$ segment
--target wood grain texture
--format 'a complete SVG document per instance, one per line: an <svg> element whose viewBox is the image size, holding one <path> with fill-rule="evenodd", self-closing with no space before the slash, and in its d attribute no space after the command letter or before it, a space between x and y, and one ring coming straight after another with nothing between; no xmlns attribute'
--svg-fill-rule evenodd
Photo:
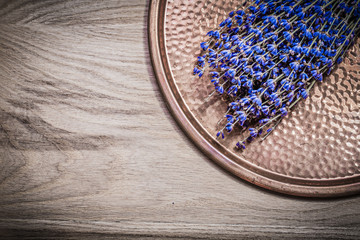
<svg viewBox="0 0 360 240"><path fill-rule="evenodd" d="M52 0L44 1L0 1L0 213L0 239L188 239L192 238L207 239L270 239L277 238L300 239L360 239L360 196L337 199L322 200L287 197L260 189L233 177L210 162L183 134L170 115L162 99L151 68L147 38L147 10L149 2L144 0L100 1L81 0L69 1Z"/></svg>

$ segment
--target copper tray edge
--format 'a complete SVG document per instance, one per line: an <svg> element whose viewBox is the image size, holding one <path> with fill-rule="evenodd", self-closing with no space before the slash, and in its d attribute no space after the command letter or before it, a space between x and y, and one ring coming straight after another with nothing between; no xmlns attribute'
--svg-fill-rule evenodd
<svg viewBox="0 0 360 240"><path fill-rule="evenodd" d="M260 171L264 174L257 174L256 169L251 170L234 161L219 150L224 150L220 144L215 143L215 147L199 132L208 133L201 126L195 118L189 119L186 114L193 115L189 112L185 113L183 109L187 109L186 103L178 103L175 95L181 95L176 90L176 84L172 81L175 79L168 79L172 74L170 70L165 43L164 29L165 19L166 0L151 0L149 5L148 26L148 34L149 48L152 66L161 92L167 107L174 118L184 132L197 147L208 157L217 164L236 176L251 183L269 190L285 194L296 196L317 198L336 197L353 195L360 192L360 177L350 177L345 179L315 180L306 180L282 176L264 169ZM280 179L289 178L294 183L289 183L274 179L274 177ZM320 185L325 182L329 185ZM232 152L226 154L232 156ZM241 158L238 155L232 157ZM212 135L208 137L213 139Z"/></svg>

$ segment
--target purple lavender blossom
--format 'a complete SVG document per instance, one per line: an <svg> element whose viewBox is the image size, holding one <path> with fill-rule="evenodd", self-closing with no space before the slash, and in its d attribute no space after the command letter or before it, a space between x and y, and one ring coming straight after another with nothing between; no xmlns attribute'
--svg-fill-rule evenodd
<svg viewBox="0 0 360 240"><path fill-rule="evenodd" d="M322 81L325 73L329 74L335 65L340 63L349 48L353 43L360 28L360 0L284 0L280 1L270 0L256 0L253 5L231 12L228 18L221 22L219 29L208 32L209 40L200 44L203 54L199 56L193 72L200 77L210 67L211 82L214 86L216 92L224 97L229 104L225 115L226 123L217 133L217 137L225 138L224 132L232 132L236 124L245 131L248 125L249 136L237 143L238 149L245 149L246 141L250 142L265 132L265 137L269 135L281 120L288 115L296 104L302 99L306 99L315 83Z"/></svg>

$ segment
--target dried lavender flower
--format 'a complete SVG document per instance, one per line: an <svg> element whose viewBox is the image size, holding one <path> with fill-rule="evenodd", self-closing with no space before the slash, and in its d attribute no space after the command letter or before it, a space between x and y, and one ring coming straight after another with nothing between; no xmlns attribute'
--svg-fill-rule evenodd
<svg viewBox="0 0 360 240"><path fill-rule="evenodd" d="M200 77L210 68L211 82L215 89L211 96L216 92L221 95L225 96L229 104L225 115L226 123L216 135L224 138L224 132L231 132L237 124L244 130L248 129L250 135L236 144L239 149L245 149L247 143L265 133L263 139L269 135L277 125L301 99L306 99L315 83L323 81L324 73L329 74L336 64L340 64L349 47L353 44L356 35L360 28L360 0L285 0L281 1L271 0L255 0L252 5L246 8L230 12L229 17L219 24L220 29L208 31L207 35L209 39L199 45L204 52L198 57L194 73Z"/></svg>

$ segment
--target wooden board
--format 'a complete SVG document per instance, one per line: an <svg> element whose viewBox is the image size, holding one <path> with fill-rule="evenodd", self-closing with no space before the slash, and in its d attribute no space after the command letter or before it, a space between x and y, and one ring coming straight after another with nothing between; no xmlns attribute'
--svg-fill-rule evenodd
<svg viewBox="0 0 360 240"><path fill-rule="evenodd" d="M100 239L129 239L133 238L152 239L197 238L228 239L232 238L265 239L277 238L300 239L355 239L360 237L360 196L323 200L288 197L263 190L235 178L212 163L191 143L178 127L166 108L154 77L149 57L147 33L147 21L148 1L40 1L0 1L0 228L0 239Z"/></svg>

